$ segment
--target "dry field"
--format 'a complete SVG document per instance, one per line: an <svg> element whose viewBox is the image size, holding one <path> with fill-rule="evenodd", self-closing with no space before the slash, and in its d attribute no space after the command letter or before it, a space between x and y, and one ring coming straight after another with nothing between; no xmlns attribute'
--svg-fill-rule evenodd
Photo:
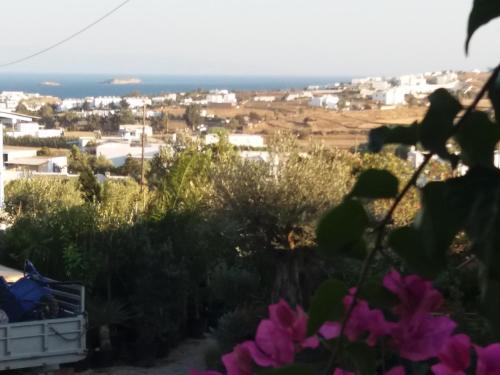
<svg viewBox="0 0 500 375"><path fill-rule="evenodd" d="M298 135L301 142L306 143L321 143L328 147L349 148L366 142L368 131L377 126L388 124L410 124L419 119L425 114L425 107L399 108L388 110L373 110L341 112L309 107L303 102L288 102L262 103L246 102L235 108L208 108L208 112L222 118L232 118L238 115L248 116L252 112L256 113L261 117L262 121L247 128L245 132L253 134L261 134L268 137L279 132L292 132ZM169 122L169 131L184 129L186 125L183 121L173 121ZM181 116L184 112L184 108L176 107L167 108L170 115Z"/></svg>

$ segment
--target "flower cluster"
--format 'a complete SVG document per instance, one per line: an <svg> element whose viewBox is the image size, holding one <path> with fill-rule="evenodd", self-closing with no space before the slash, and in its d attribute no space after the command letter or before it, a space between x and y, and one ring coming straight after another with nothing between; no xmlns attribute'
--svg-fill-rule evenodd
<svg viewBox="0 0 500 375"><path fill-rule="evenodd" d="M353 303L352 312L344 328L345 337L352 342L363 340L370 346L375 346L382 338L390 349L404 359L415 362L436 360L430 371L435 375L465 375L471 365L471 352L473 348L477 355L476 375L500 375L500 344L493 344L484 348L472 344L468 336L454 333L457 324L447 316L436 314L444 302L442 296L429 282L415 275L403 276L395 271L391 271L384 277L383 284L385 288L396 296L399 302L391 313L398 318L394 321L387 320L382 310L371 309L367 301L361 299L355 300L355 289L351 289L343 301L345 311L350 310ZM254 340L237 345L232 352L223 356L222 360L228 375L253 375L257 368L279 368L294 362L296 354L307 348L314 349L319 347L321 338L328 340L341 336L341 323L333 321L324 322L315 336L307 337L307 315L299 305L294 310L283 300L269 307L269 318L260 322ZM405 375L406 371L402 365L388 371L384 375ZM354 375L356 373L337 368L332 375ZM193 370L191 375L223 375L213 371L200 372Z"/></svg>

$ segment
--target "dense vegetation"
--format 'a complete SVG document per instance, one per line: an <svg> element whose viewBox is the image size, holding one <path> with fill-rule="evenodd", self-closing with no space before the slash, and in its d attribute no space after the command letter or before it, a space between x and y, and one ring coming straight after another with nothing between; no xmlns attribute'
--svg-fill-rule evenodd
<svg viewBox="0 0 500 375"><path fill-rule="evenodd" d="M411 174L411 168L406 162L389 153L378 156L315 148L307 155L299 154L291 138L285 137L274 142L269 163L243 161L231 146L223 142L219 146L202 148L197 144L187 143L179 146L175 155L164 151L152 161L147 177L148 184L142 192L139 183L130 179L98 183L89 171L100 167L99 161L72 149L72 168L81 175L79 180L34 178L10 183L6 190L6 208L13 223L2 239L2 262L19 268L25 258L31 259L43 273L55 278L82 280L87 287L90 300L90 321L93 326L106 324L114 327L112 340L115 345L115 354L130 359L134 348L150 348L142 353L162 354L161 348L171 347L187 335L197 335L216 325L221 316L221 348L226 348L253 331L257 312L268 303L282 298L307 304L311 293L321 280L332 272L353 276L347 267L327 264L316 253L314 230L317 221L333 202L339 202L349 190L358 174L369 166L389 168L404 178ZM402 223L408 222L417 206L416 197L410 196L396 219ZM235 331L222 333L242 315L249 322ZM387 205L372 205L373 216L378 216ZM345 266L356 268L356 263Z"/></svg>
<svg viewBox="0 0 500 375"><path fill-rule="evenodd" d="M378 153L391 144L420 146L427 152L423 163L404 181L386 168L370 168L361 173L350 191L318 223L316 237L320 252L335 263L340 259L355 261L362 259L357 279L348 283L335 273L317 288L306 313L302 306L289 298L270 305L254 334L237 344L221 358L227 374L264 374L389 375L423 374L444 375L496 375L500 373L500 279L498 271L500 267L498 225L500 174L495 162L496 150L500 137L500 66L497 66L471 104L467 108L445 89L439 89L429 96L430 106L424 118L410 126L384 126L370 131L369 150ZM475 0L469 19L466 50L475 31L500 15L500 2L496 0ZM422 177L435 156L447 161L456 173L439 181L426 181ZM417 187L421 205L414 217L406 226L397 222L395 214ZM372 212L374 202L390 202L390 206L380 218ZM477 105L488 94L492 110L480 111ZM218 371L193 372L193 374L218 375Z"/></svg>
<svg viewBox="0 0 500 375"><path fill-rule="evenodd" d="M500 139L499 123L500 67L468 109L443 89L431 95L429 112L421 123L405 127L382 127L370 133L370 149L376 154L313 149L302 155L288 137L272 143L268 162L243 161L224 140L218 146L205 147L187 142L178 146L174 153L163 152L152 161L146 187L130 179L100 183L93 176L96 160L73 154L80 180L31 179L14 182L7 186L7 209L13 224L2 237L1 262L18 268L26 257L34 261L42 272L59 279L80 279L89 287L91 336L102 353L111 353L123 359L137 360L159 355L187 335L199 335L211 326L219 345L206 358L214 368L220 368L219 354L233 352L223 357L225 367L236 366L240 374L252 374L255 368L276 367L275 374L354 374L343 367L361 374L466 374L498 375L500 344L472 348L471 342L485 346L500 338L498 230L499 173L493 162L493 152ZM416 170L387 150L389 144L418 145L428 152L423 164ZM469 37L480 26L500 14L497 0L475 1L469 28ZM476 110L478 101L488 92L495 112L490 114ZM465 175L457 178L454 171L459 162L469 167ZM403 276L410 271L433 279L439 290L418 275ZM450 139L458 151L452 154L448 146ZM432 161L435 154L448 164ZM262 320L270 303L270 318ZM306 347L321 350L304 353Z"/></svg>

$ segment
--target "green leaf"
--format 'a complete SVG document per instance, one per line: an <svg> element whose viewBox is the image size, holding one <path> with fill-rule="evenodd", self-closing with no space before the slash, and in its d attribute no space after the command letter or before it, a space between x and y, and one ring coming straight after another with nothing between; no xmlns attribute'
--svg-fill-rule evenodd
<svg viewBox="0 0 500 375"><path fill-rule="evenodd" d="M375 199L384 198L392 198L396 197L398 193L399 181L393 174L385 170L374 169L370 169L361 173L350 195L354 197Z"/></svg>
<svg viewBox="0 0 500 375"><path fill-rule="evenodd" d="M469 17L467 37L465 47L467 53L468 53L470 41L474 33L482 26L486 24L492 20L500 16L500 1L496 0L474 0L473 8L471 12Z"/></svg>
<svg viewBox="0 0 500 375"><path fill-rule="evenodd" d="M462 107L458 100L454 97L445 89L438 89L429 96L430 107L425 117L420 126L420 141L423 147L427 150L438 155L444 159L452 159L446 148L447 141L451 134L452 129L454 125L454 120L458 113L461 111Z"/></svg>
<svg viewBox="0 0 500 375"><path fill-rule="evenodd" d="M312 300L310 310L309 308L308 336L316 334L319 328L327 321L339 321L344 312L343 298L348 294L348 289L343 283L337 280L328 280L320 285L320 286L316 291Z"/></svg>
<svg viewBox="0 0 500 375"><path fill-rule="evenodd" d="M463 201L462 205L467 214L466 232L472 243L472 249L481 263L480 271L481 291L481 308L484 315L489 321L492 334L496 340L500 339L500 240L500 193L500 169L472 168L467 174L459 180L459 186L462 190Z"/></svg>
<svg viewBox="0 0 500 375"><path fill-rule="evenodd" d="M417 123L410 125L392 126L394 127L383 126L369 131L369 142L368 142L370 151L375 152L380 152L385 145L390 144L394 144L415 145L418 141L418 127Z"/></svg>
<svg viewBox="0 0 500 375"><path fill-rule="evenodd" d="M452 242L456 235L465 224L465 218L464 213L457 204L454 194L453 185L449 182L430 182L422 190L422 210L419 219L415 223L420 235L424 253L427 259L431 260L433 264L438 270L442 270L446 267L447 261L447 253Z"/></svg>
<svg viewBox="0 0 500 375"><path fill-rule="evenodd" d="M325 254L330 255L339 254L356 256L357 257L361 255L359 251L362 246L362 237L369 224L369 220L365 210L360 202L350 199L345 201L326 214L321 220L317 228L317 238L320 248Z"/></svg>
<svg viewBox="0 0 500 375"><path fill-rule="evenodd" d="M262 375L313 375L314 373L310 367L303 365L291 365L285 367L274 369L266 370L259 373Z"/></svg>
<svg viewBox="0 0 500 375"><path fill-rule="evenodd" d="M491 84L488 89L489 97L492 103L493 107L495 111L495 118L498 125L500 125L500 75L498 75L494 81Z"/></svg>
<svg viewBox="0 0 500 375"><path fill-rule="evenodd" d="M417 229L410 227L403 227L395 230L389 235L388 244L404 261L411 271L415 272L425 277L432 278L439 274L440 268L436 267L433 261L427 255L424 251L421 236Z"/></svg>
<svg viewBox="0 0 500 375"><path fill-rule="evenodd" d="M399 301L399 300L394 294L390 292L384 287L381 279L367 281L360 290L360 298L361 298L369 302L370 306L377 308L391 308L395 306Z"/></svg>
<svg viewBox="0 0 500 375"><path fill-rule="evenodd" d="M461 158L467 165L471 166L494 167L494 152L496 145L500 139L500 132L498 126L491 122L487 114L483 112L476 111L471 113L463 123L455 137L462 149Z"/></svg>
<svg viewBox="0 0 500 375"><path fill-rule="evenodd" d="M376 359L376 354L375 349L371 348L367 345L363 343L352 343L346 346L346 354L349 359L355 368L357 375L375 375L377 366Z"/></svg>
<svg viewBox="0 0 500 375"><path fill-rule="evenodd" d="M486 271L481 284L482 289L481 302L481 310L483 314L489 321L492 332L495 338L500 337L500 281L494 277L490 277L486 274L491 270Z"/></svg>

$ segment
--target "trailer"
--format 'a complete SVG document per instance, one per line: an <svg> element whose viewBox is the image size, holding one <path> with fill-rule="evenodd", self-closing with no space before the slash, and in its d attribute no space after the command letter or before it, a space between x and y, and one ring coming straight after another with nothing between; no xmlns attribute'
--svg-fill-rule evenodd
<svg viewBox="0 0 500 375"><path fill-rule="evenodd" d="M77 283L63 283L52 280L46 279L49 283L44 288L52 296L57 306L57 317L46 319L24 321L0 324L0 371L7 370L22 369L39 370L44 372L57 369L62 364L77 362L84 359L87 355L86 344L87 319L85 311L85 290L83 286ZM0 266L0 276L5 268ZM9 281L13 281L11 272L10 277Z"/></svg>

